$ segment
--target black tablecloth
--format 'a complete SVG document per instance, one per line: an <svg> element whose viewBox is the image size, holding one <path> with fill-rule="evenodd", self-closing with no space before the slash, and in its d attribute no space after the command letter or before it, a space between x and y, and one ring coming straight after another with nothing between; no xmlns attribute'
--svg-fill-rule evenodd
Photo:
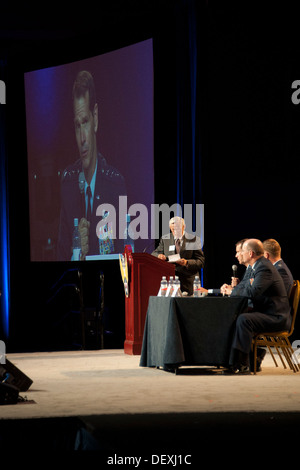
<svg viewBox="0 0 300 470"><path fill-rule="evenodd" d="M143 341L140 362L141 367L165 367L186 365L228 366L231 343L236 319L239 314L247 310L247 299L243 297L207 297L198 298L172 298L150 297L145 324Z"/></svg>

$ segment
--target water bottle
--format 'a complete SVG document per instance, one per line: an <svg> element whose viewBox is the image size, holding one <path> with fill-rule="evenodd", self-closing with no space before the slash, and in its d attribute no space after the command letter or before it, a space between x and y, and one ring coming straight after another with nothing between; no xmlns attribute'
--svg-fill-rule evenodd
<svg viewBox="0 0 300 470"><path fill-rule="evenodd" d="M170 296L171 298L174 288L174 283L173 276L170 276L167 289L166 296L166 297Z"/></svg>
<svg viewBox="0 0 300 470"><path fill-rule="evenodd" d="M173 283L173 290L172 297L181 297L182 295L180 287L180 281L178 276L175 276L175 279Z"/></svg>
<svg viewBox="0 0 300 470"><path fill-rule="evenodd" d="M133 234L132 230L130 226L130 218L131 218L130 214L126 214L126 227L124 233L124 249L126 245L130 245L132 249L132 253L134 253L134 243Z"/></svg>
<svg viewBox="0 0 300 470"><path fill-rule="evenodd" d="M196 297L201 297L201 293L200 290L201 284L199 276L195 276L193 284L193 296Z"/></svg>
<svg viewBox="0 0 300 470"><path fill-rule="evenodd" d="M161 282L160 289L158 295L158 296L165 297L167 292L168 284L166 278L166 276L163 276Z"/></svg>
<svg viewBox="0 0 300 470"><path fill-rule="evenodd" d="M81 241L78 224L78 218L74 218L74 227L72 239L73 255L72 259L74 260L72 261L78 261L80 260L81 246Z"/></svg>

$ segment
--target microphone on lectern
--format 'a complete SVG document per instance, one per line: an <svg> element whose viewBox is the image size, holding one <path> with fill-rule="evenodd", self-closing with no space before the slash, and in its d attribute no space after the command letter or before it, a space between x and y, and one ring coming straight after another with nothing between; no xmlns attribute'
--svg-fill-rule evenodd
<svg viewBox="0 0 300 470"><path fill-rule="evenodd" d="M143 254L144 253L151 247L154 248L154 242L152 239L151 242L147 245L146 246L143 250Z"/></svg>

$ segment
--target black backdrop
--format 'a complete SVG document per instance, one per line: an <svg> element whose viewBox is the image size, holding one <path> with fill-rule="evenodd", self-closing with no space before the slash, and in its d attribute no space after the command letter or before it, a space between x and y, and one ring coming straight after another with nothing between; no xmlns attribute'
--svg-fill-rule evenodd
<svg viewBox="0 0 300 470"><path fill-rule="evenodd" d="M152 37L154 42L155 182L155 199L157 203L205 203L205 250L206 262L204 277L206 287L217 287L230 279L236 241L244 237L275 238L281 243L284 258L296 278L300 277L297 245L300 227L297 222L298 190L299 119L300 107L291 103L292 82L300 77L297 43L299 39L295 12L289 7L262 6L251 3L251 7L236 3L184 0L166 1L110 1L107 6L101 2L96 14L83 25L76 10L56 13L54 8L49 9L42 25L40 12L18 11L13 14L3 11L0 53L5 60L5 77L7 89L7 130L8 184L10 208L11 286L11 322L8 348L12 350L50 347L52 338L47 333L54 313L46 309L48 289L70 265L30 263L26 139L23 74L27 71L81 59ZM86 285L91 288L99 270L106 270L106 302L108 310L108 326L115 334L114 346L122 345L124 330L124 301L118 263L107 265L82 263Z"/></svg>

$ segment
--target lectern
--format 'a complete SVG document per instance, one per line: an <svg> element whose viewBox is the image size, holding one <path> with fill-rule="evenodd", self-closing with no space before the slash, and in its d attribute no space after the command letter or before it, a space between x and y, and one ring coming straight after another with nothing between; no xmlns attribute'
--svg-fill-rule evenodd
<svg viewBox="0 0 300 470"><path fill-rule="evenodd" d="M133 253L126 247L124 254L127 258L129 292L125 299L125 332L124 353L131 355L139 355L141 352L144 328L147 311L149 296L154 296L158 293L162 276L175 276L175 266L172 264L146 253Z"/></svg>

